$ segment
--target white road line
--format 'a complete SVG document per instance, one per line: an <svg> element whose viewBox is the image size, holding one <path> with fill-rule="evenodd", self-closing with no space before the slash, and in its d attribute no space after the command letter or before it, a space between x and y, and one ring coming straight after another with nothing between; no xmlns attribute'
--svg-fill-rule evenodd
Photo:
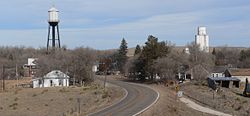
<svg viewBox="0 0 250 116"><path fill-rule="evenodd" d="M140 84L125 82L124 83L132 84L144 87L148 88L152 90L157 93L157 97L153 103L152 103L148 106L142 110L133 115L134 116L136 116L142 113L148 109L157 102L160 96L159 92L157 91L156 91L150 87ZM104 108L93 113L89 114L88 115L88 116L99 112L103 110L107 109L119 103L124 100L127 96L128 95L128 91L124 88L118 85L112 84L113 85L121 87L124 91L125 89L126 94L123 98L116 103L111 105L111 106Z"/></svg>
<svg viewBox="0 0 250 116"><path fill-rule="evenodd" d="M157 91L156 91L150 87L140 84L133 83L129 83L132 84L137 85L148 88L152 90L157 93L157 97L154 102L142 110L132 116L136 116L144 112L157 102L160 96L159 92Z"/></svg>

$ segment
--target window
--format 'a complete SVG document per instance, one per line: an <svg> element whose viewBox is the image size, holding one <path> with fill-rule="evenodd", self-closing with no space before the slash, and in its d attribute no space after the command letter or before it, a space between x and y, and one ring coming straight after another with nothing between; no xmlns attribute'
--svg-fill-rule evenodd
<svg viewBox="0 0 250 116"><path fill-rule="evenodd" d="M53 86L53 82L54 81L50 80L50 86Z"/></svg>
<svg viewBox="0 0 250 116"><path fill-rule="evenodd" d="M63 79L59 79L59 86L63 86Z"/></svg>

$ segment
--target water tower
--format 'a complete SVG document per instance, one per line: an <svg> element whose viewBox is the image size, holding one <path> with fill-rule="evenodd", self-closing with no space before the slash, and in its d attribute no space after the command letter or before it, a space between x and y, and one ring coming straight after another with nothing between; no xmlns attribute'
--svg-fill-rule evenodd
<svg viewBox="0 0 250 116"><path fill-rule="evenodd" d="M48 21L49 25L48 30L47 47L47 51L49 48L50 41L52 41L52 49L56 49L54 48L58 47L60 48L61 47L60 44L59 26L58 27L59 21L59 11L53 6L50 10L49 8L48 14L49 16ZM58 45L56 45L56 40L57 42ZM50 34L51 31L52 29L52 33L51 32ZM51 34L52 34L52 36L51 38ZM57 36L56 34L57 32Z"/></svg>

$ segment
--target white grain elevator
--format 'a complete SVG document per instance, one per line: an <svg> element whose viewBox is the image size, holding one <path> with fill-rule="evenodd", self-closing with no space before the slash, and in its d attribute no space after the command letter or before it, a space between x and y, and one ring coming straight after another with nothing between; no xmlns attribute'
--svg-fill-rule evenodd
<svg viewBox="0 0 250 116"><path fill-rule="evenodd" d="M199 45L201 51L203 51L208 53L209 51L209 37L206 30L206 27L198 27L198 33L195 37L195 42L198 46Z"/></svg>
<svg viewBox="0 0 250 116"><path fill-rule="evenodd" d="M57 47L61 48L59 47L61 47L60 44L60 40L59 27L58 23L59 25L59 11L53 6L50 10L49 8L48 15L49 15L48 20L49 25L48 27L48 31L47 46L47 50L49 50L50 46L50 40L52 44L51 46L53 50L54 49Z"/></svg>

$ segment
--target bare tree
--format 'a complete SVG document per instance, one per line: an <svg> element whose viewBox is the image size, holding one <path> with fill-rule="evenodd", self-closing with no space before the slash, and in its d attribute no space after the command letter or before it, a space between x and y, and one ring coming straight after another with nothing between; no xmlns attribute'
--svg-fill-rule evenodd
<svg viewBox="0 0 250 116"><path fill-rule="evenodd" d="M174 59L170 57L163 57L165 58L160 58L156 60L154 65L153 66L155 69L157 73L161 78L163 80L171 80L175 79L175 76L178 70L179 63Z"/></svg>
<svg viewBox="0 0 250 116"><path fill-rule="evenodd" d="M212 54L204 52L199 50L199 45L196 45L194 42L189 45L190 54L189 59L189 64L193 78L195 79L193 80L201 81L206 79L209 74L210 71L211 73L211 70L214 65L214 56Z"/></svg>

